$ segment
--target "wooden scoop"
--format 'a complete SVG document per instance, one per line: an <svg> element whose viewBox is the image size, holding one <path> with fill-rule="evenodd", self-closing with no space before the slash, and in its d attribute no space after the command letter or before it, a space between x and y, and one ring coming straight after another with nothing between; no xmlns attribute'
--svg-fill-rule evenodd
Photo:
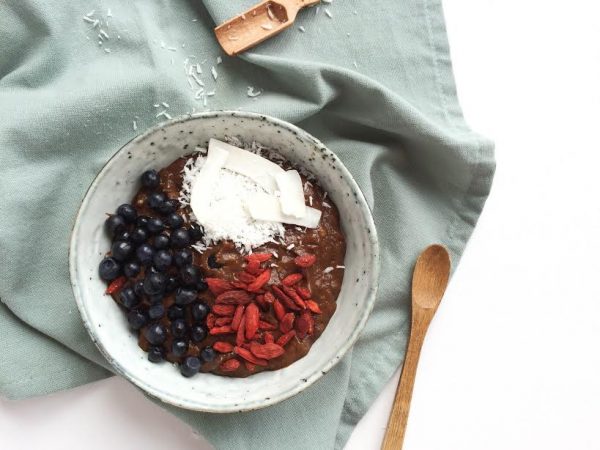
<svg viewBox="0 0 600 450"><path fill-rule="evenodd" d="M414 270L412 284L412 316L410 336L404 364L383 443L382 450L401 450L403 443L418 361L424 338L430 323L444 294L449 278L451 264L449 255L445 247L436 244L430 246L423 251L418 259Z"/></svg>
<svg viewBox="0 0 600 450"><path fill-rule="evenodd" d="M215 28L215 34L221 46L228 55L233 56L242 52L279 33L293 24L297 14L303 7L314 5L321 0L266 0L247 11L231 19Z"/></svg>

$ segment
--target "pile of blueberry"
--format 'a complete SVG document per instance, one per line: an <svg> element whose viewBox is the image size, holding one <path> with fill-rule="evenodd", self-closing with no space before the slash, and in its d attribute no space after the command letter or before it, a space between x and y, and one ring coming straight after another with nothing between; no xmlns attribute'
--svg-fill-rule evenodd
<svg viewBox="0 0 600 450"><path fill-rule="evenodd" d="M198 372L202 363L212 361L215 357L215 351L210 347L204 347L199 357L191 356L185 357L190 342L198 343L204 340L207 334L205 320L210 308L204 303L197 300L199 293L208 289L200 269L192 264L193 257L190 245L202 239L203 229L195 225L185 228L183 216L177 214L178 200L168 198L160 189L160 175L153 169L142 174L142 185L150 192L147 198L147 205L156 215L151 217L139 215L131 204L123 204L105 221L105 228L112 238L111 253L100 262L99 269L100 277L109 283L118 284L117 299L127 313L128 323L133 330L142 333L151 346L148 352L148 359L153 362L163 361L166 351L178 358L184 358L180 365L181 373L188 378ZM174 293L175 303L166 310L163 300ZM171 349L164 348L169 334L172 338ZM164 316L169 318L170 329L164 326Z"/></svg>

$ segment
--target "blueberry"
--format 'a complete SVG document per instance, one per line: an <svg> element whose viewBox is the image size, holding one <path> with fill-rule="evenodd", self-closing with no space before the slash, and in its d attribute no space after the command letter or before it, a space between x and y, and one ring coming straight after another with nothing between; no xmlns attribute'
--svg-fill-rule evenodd
<svg viewBox="0 0 600 450"><path fill-rule="evenodd" d="M172 352L175 357L180 357L184 356L188 349L188 344L186 341L182 340L174 340L172 344Z"/></svg>
<svg viewBox="0 0 600 450"><path fill-rule="evenodd" d="M179 282L177 278L172 276L170 276L167 281L165 291L168 293L174 292L176 288L179 287Z"/></svg>
<svg viewBox="0 0 600 450"><path fill-rule="evenodd" d="M141 227L137 227L132 231L131 236L131 241L138 245L145 242L148 239L149 235L148 231L146 229Z"/></svg>
<svg viewBox="0 0 600 450"><path fill-rule="evenodd" d="M118 215L110 215L105 222L105 228L110 235L114 236L118 233L124 230L126 226L126 221L122 216Z"/></svg>
<svg viewBox="0 0 600 450"><path fill-rule="evenodd" d="M148 195L147 200L147 204L151 209L156 210L165 202L167 198L166 197L164 193L160 192L153 192Z"/></svg>
<svg viewBox="0 0 600 450"><path fill-rule="evenodd" d="M173 336L177 338L181 338L185 335L187 330L187 326L184 319L175 319L171 324L171 331Z"/></svg>
<svg viewBox="0 0 600 450"><path fill-rule="evenodd" d="M199 358L192 356L188 356L183 362L180 367L181 374L185 377L191 377L198 373L200 369L201 365Z"/></svg>
<svg viewBox="0 0 600 450"><path fill-rule="evenodd" d="M144 292L143 287L144 283L143 280L138 280L134 285L134 291L138 297L140 297L144 295Z"/></svg>
<svg viewBox="0 0 600 450"><path fill-rule="evenodd" d="M156 170L148 170L143 173L141 178L142 186L148 189L154 189L158 187L160 183L160 179L159 175Z"/></svg>
<svg viewBox="0 0 600 450"><path fill-rule="evenodd" d="M192 303L196 299L197 291L191 289L185 288L178 288L175 295L175 304L182 306Z"/></svg>
<svg viewBox="0 0 600 450"><path fill-rule="evenodd" d="M153 363L158 363L162 361L163 361L164 357L162 348L158 346L152 346L148 351L148 360Z"/></svg>
<svg viewBox="0 0 600 450"><path fill-rule="evenodd" d="M172 262L172 256L170 252L166 250L158 250L155 254L153 259L154 267L159 271L163 272L167 270L170 266Z"/></svg>
<svg viewBox="0 0 600 450"><path fill-rule="evenodd" d="M138 216L136 220L136 225L137 227L146 228L148 223L149 217L145 216Z"/></svg>
<svg viewBox="0 0 600 450"><path fill-rule="evenodd" d="M137 310L131 310L127 315L127 319L130 327L134 330L138 330L142 328L146 323L146 318L144 314Z"/></svg>
<svg viewBox="0 0 600 450"><path fill-rule="evenodd" d="M160 293L149 295L147 296L148 300L151 304L156 304L161 303L164 297L164 295L162 292Z"/></svg>
<svg viewBox="0 0 600 450"><path fill-rule="evenodd" d="M178 228L171 233L171 246L174 248L181 248L189 246L191 242L190 234L187 229L182 228Z"/></svg>
<svg viewBox="0 0 600 450"><path fill-rule="evenodd" d="M190 264L181 268L179 273L179 277L181 282L184 286L193 287L197 284L201 277L201 273L199 269L195 265Z"/></svg>
<svg viewBox="0 0 600 450"><path fill-rule="evenodd" d="M169 319L173 320L178 319L183 319L185 316L185 311L183 307L181 306L176 305L172 305L169 309L167 314Z"/></svg>
<svg viewBox="0 0 600 450"><path fill-rule="evenodd" d="M175 213L172 213L167 216L166 221L167 225L172 229L176 229L182 227L184 223L183 219L180 215Z"/></svg>
<svg viewBox="0 0 600 450"><path fill-rule="evenodd" d="M123 204L118 207L117 212L118 215L122 216L127 223L134 223L136 220L137 216L137 212L135 208L130 204Z"/></svg>
<svg viewBox="0 0 600 450"><path fill-rule="evenodd" d="M120 275L121 271L121 267L117 260L111 257L106 257L100 262L99 269L99 274L102 279L106 281L112 281Z"/></svg>
<svg viewBox="0 0 600 450"><path fill-rule="evenodd" d="M196 242L200 240L204 235L204 229L200 226L196 224L192 224L190 228L189 229L190 239L191 237L192 242Z"/></svg>
<svg viewBox="0 0 600 450"><path fill-rule="evenodd" d="M203 362L210 362L214 360L216 356L216 352L215 351L212 347L208 346L201 351L200 356Z"/></svg>
<svg viewBox="0 0 600 450"><path fill-rule="evenodd" d="M154 237L154 247L157 249L164 249L168 248L170 242L169 237L165 234L160 234Z"/></svg>
<svg viewBox="0 0 600 450"><path fill-rule="evenodd" d="M121 303L125 308L130 309L138 304L139 300L135 293L134 289L130 287L126 287L121 290L119 295L119 299Z"/></svg>
<svg viewBox="0 0 600 450"><path fill-rule="evenodd" d="M163 305L159 303L159 304L152 305L148 310L148 317L152 320L157 320L163 317L165 313L165 309Z"/></svg>
<svg viewBox="0 0 600 450"><path fill-rule="evenodd" d="M158 212L164 215L170 214L175 212L178 209L179 205L178 201L175 199L168 199L158 206Z"/></svg>
<svg viewBox="0 0 600 450"><path fill-rule="evenodd" d="M127 230L123 230L115 235L115 241L130 241L131 239L131 233Z"/></svg>
<svg viewBox="0 0 600 450"><path fill-rule="evenodd" d="M217 262L216 256L215 254L211 254L208 258L208 261L207 261L209 268L213 269L217 269L222 267L222 265Z"/></svg>
<svg viewBox="0 0 600 450"><path fill-rule="evenodd" d="M191 312L194 319L194 320L198 322L204 319L207 315L209 311L209 307L204 303L194 303L191 308Z"/></svg>
<svg viewBox="0 0 600 450"><path fill-rule="evenodd" d="M149 244L143 243L137 248L136 253L137 257L141 263L143 265L147 266L151 264L153 259L154 254L154 250Z"/></svg>
<svg viewBox="0 0 600 450"><path fill-rule="evenodd" d="M133 261L126 263L124 266L124 274L129 278L133 278L139 274L141 269L141 268L140 264L134 261Z"/></svg>
<svg viewBox="0 0 600 450"><path fill-rule="evenodd" d="M152 296L163 293L165 289L167 279L165 275L161 273L149 273L144 280L144 291L147 295Z"/></svg>
<svg viewBox="0 0 600 450"><path fill-rule="evenodd" d="M121 261L125 261L129 259L133 255L134 251L134 247L132 243L125 241L115 241L111 247L111 251L112 255L116 260Z"/></svg>
<svg viewBox="0 0 600 450"><path fill-rule="evenodd" d="M151 345L160 345L164 343L166 339L167 335L166 328L165 330L164 326L158 323L153 323L147 327L144 331L144 335L145 337Z"/></svg>
<svg viewBox="0 0 600 450"><path fill-rule="evenodd" d="M203 280L201 280L196 283L196 288L199 292L203 292L207 290L208 288L208 284Z"/></svg>
<svg viewBox="0 0 600 450"><path fill-rule="evenodd" d="M194 343L196 343L200 342L206 338L207 334L207 332L205 328L201 325L193 325L191 329L191 338Z"/></svg>
<svg viewBox="0 0 600 450"><path fill-rule="evenodd" d="M155 217L156 218L150 218L148 222L148 226L147 227L149 232L153 234L161 233L165 228L165 226L163 220L159 218Z"/></svg>
<svg viewBox="0 0 600 450"><path fill-rule="evenodd" d="M183 249L176 252L175 251L174 257L175 265L179 267L183 267L184 266L192 263L193 257L192 251L189 249Z"/></svg>

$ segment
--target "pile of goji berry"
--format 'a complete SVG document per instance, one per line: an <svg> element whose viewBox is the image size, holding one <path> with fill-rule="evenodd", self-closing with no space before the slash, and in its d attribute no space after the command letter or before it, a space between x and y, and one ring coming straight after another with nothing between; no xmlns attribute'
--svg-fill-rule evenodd
<svg viewBox="0 0 600 450"><path fill-rule="evenodd" d="M322 314L319 306L311 297L311 293L307 287L300 286L304 276L301 272L291 274L282 279L280 284L269 284L271 277L271 269L262 266L273 257L268 253L253 253L246 257L246 265L243 271L237 274L234 282L216 278L206 278L209 289L215 296L215 302L206 321L210 335L235 335L235 344L224 341L214 342L213 347L215 351L226 354L230 353L232 357L221 363L220 368L223 372L232 372L237 370L243 361L248 371L254 372L257 366L267 366L269 360L279 357L285 353L285 346L295 337L302 339L314 333L314 314ZM310 253L294 258L295 265L300 269L307 268L315 263L316 257ZM277 323L272 323L263 319L265 313L272 310ZM274 332L280 335L275 341Z"/></svg>

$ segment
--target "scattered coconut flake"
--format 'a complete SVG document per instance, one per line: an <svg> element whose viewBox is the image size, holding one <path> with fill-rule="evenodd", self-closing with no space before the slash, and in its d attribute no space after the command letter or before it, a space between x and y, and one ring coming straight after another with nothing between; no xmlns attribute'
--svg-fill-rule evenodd
<svg viewBox="0 0 600 450"><path fill-rule="evenodd" d="M270 30L273 29L273 25L269 23L264 23L266 24L262 24L261 27L262 28L266 30Z"/></svg>
<svg viewBox="0 0 600 450"><path fill-rule="evenodd" d="M205 86L203 82L198 78L196 74L192 73L191 72L191 76L194 80L199 86L203 87Z"/></svg>
<svg viewBox="0 0 600 450"><path fill-rule="evenodd" d="M309 205L312 206L313 206L313 197L311 196L309 196Z"/></svg>
<svg viewBox="0 0 600 450"><path fill-rule="evenodd" d="M353 64L354 67L357 68L358 68L358 65L356 61L354 61Z"/></svg>
<svg viewBox="0 0 600 450"><path fill-rule="evenodd" d="M220 56L219 55L216 59L216 61L217 65L222 63L222 57Z"/></svg>
<svg viewBox="0 0 600 450"><path fill-rule="evenodd" d="M199 74L203 74L202 69L199 63L197 63L196 65L195 63L196 73Z"/></svg>
<svg viewBox="0 0 600 450"><path fill-rule="evenodd" d="M100 21L99 20L95 20L93 25L92 28L95 28L99 26L100 25Z"/></svg>
<svg viewBox="0 0 600 450"><path fill-rule="evenodd" d="M208 91L205 95L208 97L211 97L215 95L215 91L211 91L209 93Z"/></svg>
<svg viewBox="0 0 600 450"><path fill-rule="evenodd" d="M325 268L323 271L323 273L327 274L333 271L334 269L334 268L330 266L330 267Z"/></svg>
<svg viewBox="0 0 600 450"><path fill-rule="evenodd" d="M107 13L107 17L113 17L112 12L110 8L108 8Z"/></svg>
<svg viewBox="0 0 600 450"><path fill-rule="evenodd" d="M218 76L217 72L214 66L212 66L211 69L211 73L215 81L217 80Z"/></svg>
<svg viewBox="0 0 600 450"><path fill-rule="evenodd" d="M320 6L317 6L315 9L315 15L318 15L320 11Z"/></svg>
<svg viewBox="0 0 600 450"><path fill-rule="evenodd" d="M279 256L277 252L273 251L272 254L276 259L280 257Z"/></svg>
<svg viewBox="0 0 600 450"><path fill-rule="evenodd" d="M181 46L183 48L185 48L186 44L184 43L182 43Z"/></svg>
<svg viewBox="0 0 600 450"><path fill-rule="evenodd" d="M322 0L323 3L329 4L333 3L333 0Z"/></svg>
<svg viewBox="0 0 600 450"><path fill-rule="evenodd" d="M103 44L102 40L99 40L98 43L100 46Z"/></svg>
<svg viewBox="0 0 600 450"><path fill-rule="evenodd" d="M322 203L323 207L327 208L331 208L331 205L329 204L330 203L324 202Z"/></svg>
<svg viewBox="0 0 600 450"><path fill-rule="evenodd" d="M165 102L161 102L162 106L166 107L164 108L169 108L170 106L169 104Z"/></svg>
<svg viewBox="0 0 600 450"><path fill-rule="evenodd" d="M94 10L90 11L90 12L85 15L89 17L93 15L94 15L95 11L96 10Z"/></svg>
<svg viewBox="0 0 600 450"><path fill-rule="evenodd" d="M323 200L325 200L327 198L328 194L326 191L324 193Z"/></svg>
<svg viewBox="0 0 600 450"><path fill-rule="evenodd" d="M207 97L205 96L203 96L203 106L206 107L207 105Z"/></svg>
<svg viewBox="0 0 600 450"><path fill-rule="evenodd" d="M177 50L177 48L175 47L168 47L167 49L170 51L176 52Z"/></svg>
<svg viewBox="0 0 600 450"><path fill-rule="evenodd" d="M104 48L104 51L107 53L111 53L111 50L108 48Z"/></svg>
<svg viewBox="0 0 600 450"><path fill-rule="evenodd" d="M261 90L257 90L255 91L253 86L248 86L247 91L247 96L250 97L256 97L261 95L262 93L262 91Z"/></svg>
<svg viewBox="0 0 600 450"><path fill-rule="evenodd" d="M304 26L299 26L298 28L300 32L304 33L306 31Z"/></svg>
<svg viewBox="0 0 600 450"><path fill-rule="evenodd" d="M270 267L279 267L277 264L273 263L272 264L271 262Z"/></svg>
<svg viewBox="0 0 600 450"><path fill-rule="evenodd" d="M345 266L343 265L337 265L336 268L339 269L345 269Z"/></svg>
<svg viewBox="0 0 600 450"><path fill-rule="evenodd" d="M348 37L350 37L351 33L350 35L350 32L347 32L346 35Z"/></svg>
<svg viewBox="0 0 600 450"><path fill-rule="evenodd" d="M164 41L161 41L160 46L161 44L161 48L166 48L166 45Z"/></svg>
<svg viewBox="0 0 600 450"><path fill-rule="evenodd" d="M137 129L137 124L136 120L133 120L133 130L136 131Z"/></svg>
<svg viewBox="0 0 600 450"><path fill-rule="evenodd" d="M295 246L295 244L291 244L285 248L288 250L292 250Z"/></svg>
<svg viewBox="0 0 600 450"><path fill-rule="evenodd" d="M276 20L274 15L271 9L271 5L269 3L267 6L267 13L270 19L272 20Z"/></svg>
<svg viewBox="0 0 600 450"><path fill-rule="evenodd" d="M334 18L333 17L330 11L326 8L324 10L326 15L330 18Z"/></svg>
<svg viewBox="0 0 600 450"><path fill-rule="evenodd" d="M153 107L155 108L159 108L160 106L160 104L154 104Z"/></svg>
<svg viewBox="0 0 600 450"><path fill-rule="evenodd" d="M172 117L168 114L166 110L164 110L162 111L156 115L157 118L161 116L163 116L167 119L170 120Z"/></svg>
<svg viewBox="0 0 600 450"><path fill-rule="evenodd" d="M93 23L92 24L96 22L96 21L87 16L83 16L83 20L89 23Z"/></svg>
<svg viewBox="0 0 600 450"><path fill-rule="evenodd" d="M300 227L296 226L295 229L298 231L302 232L304 230Z"/></svg>
<svg viewBox="0 0 600 450"><path fill-rule="evenodd" d="M117 35L117 39L120 40L121 39L120 35Z"/></svg>

